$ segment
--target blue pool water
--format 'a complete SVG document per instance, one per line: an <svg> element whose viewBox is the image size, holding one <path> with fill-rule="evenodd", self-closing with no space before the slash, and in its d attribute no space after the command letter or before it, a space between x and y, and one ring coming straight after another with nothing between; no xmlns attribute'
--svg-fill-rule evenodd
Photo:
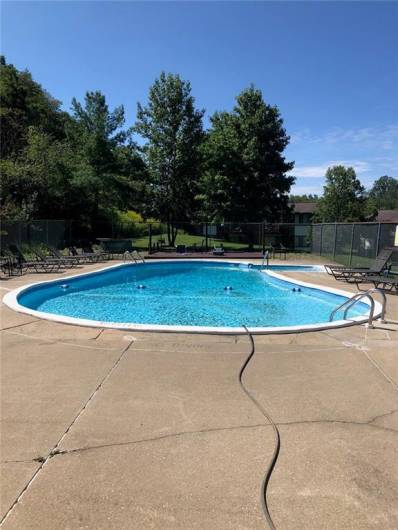
<svg viewBox="0 0 398 530"><path fill-rule="evenodd" d="M307 287L300 287L301 292L297 291L298 285L273 278L254 267L250 268L246 265L214 262L164 262L160 263L129 264L69 280L62 280L33 287L18 296L18 302L25 307L52 314L104 322L190 326L235 327L245 325L250 327L286 326L310 324L328 321L331 310L345 300L342 296ZM369 308L364 304L358 304L349 316L364 314Z"/></svg>

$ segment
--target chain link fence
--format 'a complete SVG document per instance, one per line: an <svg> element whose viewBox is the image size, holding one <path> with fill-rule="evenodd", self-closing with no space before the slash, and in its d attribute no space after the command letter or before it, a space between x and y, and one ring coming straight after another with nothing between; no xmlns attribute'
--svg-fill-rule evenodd
<svg viewBox="0 0 398 530"><path fill-rule="evenodd" d="M30 222L12 221L2 221L0 233L2 249L11 244L31 246L47 245L62 249L73 245L81 246L87 243L95 243L110 244L111 241L115 242L120 250L135 249L152 253L183 251L190 252L203 251L207 252L216 247L223 246L226 252L249 252L260 253L272 247L277 249L283 247L292 252L311 252L312 228L310 224L277 223L176 223L173 227L175 232L171 235L166 224L158 222L119 222L97 221L88 226L76 221L68 220L35 220Z"/></svg>
<svg viewBox="0 0 398 530"><path fill-rule="evenodd" d="M44 244L60 248L64 248L70 246L72 238L72 222L65 220L34 220L29 222L15 221L1 221L0 228L1 248L6 249L9 244L39 246Z"/></svg>
<svg viewBox="0 0 398 530"><path fill-rule="evenodd" d="M209 252L215 247L223 247L225 252L254 253L262 253L267 249L276 249L283 248L291 252L303 252L316 254L346 265L359 266L368 266L382 248L394 245L397 223L328 223L322 224L264 223L180 223L174 224L174 234L170 234L166 224L158 222L114 222L98 221L89 226L70 220L35 220L30 222L10 221L3 221L0 228L1 246L4 250L11 244L31 246L49 245L62 250L73 245L80 246L89 243L115 244L118 251L136 249L154 254L169 252Z"/></svg>
<svg viewBox="0 0 398 530"><path fill-rule="evenodd" d="M355 267L367 267L382 249L394 245L398 225L394 223L328 223L324 224L315 224L312 228L312 253L327 257L336 262Z"/></svg>

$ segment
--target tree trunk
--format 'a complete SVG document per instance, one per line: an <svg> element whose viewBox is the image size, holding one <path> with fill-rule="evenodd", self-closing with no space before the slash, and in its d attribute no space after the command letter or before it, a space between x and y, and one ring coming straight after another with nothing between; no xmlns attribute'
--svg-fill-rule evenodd
<svg viewBox="0 0 398 530"><path fill-rule="evenodd" d="M177 237L178 229L172 225L171 226L172 242L172 246L175 246L176 238Z"/></svg>
<svg viewBox="0 0 398 530"><path fill-rule="evenodd" d="M173 222L168 217L167 224L167 231L168 245L171 246L175 246L176 237L177 237L178 230L177 228L173 226Z"/></svg>
<svg viewBox="0 0 398 530"><path fill-rule="evenodd" d="M172 246L172 244L171 239L172 241L171 226L170 217L168 213L167 218L167 222L166 220L167 226L167 232L168 246Z"/></svg>

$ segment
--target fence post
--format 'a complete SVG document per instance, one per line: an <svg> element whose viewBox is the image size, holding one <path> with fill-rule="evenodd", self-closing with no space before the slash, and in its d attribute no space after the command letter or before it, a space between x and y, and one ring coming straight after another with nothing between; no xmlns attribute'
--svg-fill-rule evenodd
<svg viewBox="0 0 398 530"><path fill-rule="evenodd" d="M205 226L205 243L206 253L208 250L208 224L206 221Z"/></svg>
<svg viewBox="0 0 398 530"><path fill-rule="evenodd" d="M350 249L349 264L347 265L351 266L352 262L353 244L354 237L354 233L355 223L352 223L352 229L351 240Z"/></svg>
<svg viewBox="0 0 398 530"><path fill-rule="evenodd" d="M377 257L379 252L380 237L381 229L381 224L379 221L378 225L377 238L375 248L376 250L375 257Z"/></svg>
<svg viewBox="0 0 398 530"><path fill-rule="evenodd" d="M260 246L262 242L262 229L261 231L262 226L260 222L258 225L258 246Z"/></svg>
<svg viewBox="0 0 398 530"><path fill-rule="evenodd" d="M324 227L323 222L320 226L320 244L319 255L322 256L322 252L323 238L323 225Z"/></svg>
<svg viewBox="0 0 398 530"><path fill-rule="evenodd" d="M48 246L49 242L49 221L47 218L46 223L46 243Z"/></svg>
<svg viewBox="0 0 398 530"><path fill-rule="evenodd" d="M150 222L149 225L149 245L148 252L151 253L152 249L152 226Z"/></svg>
<svg viewBox="0 0 398 530"><path fill-rule="evenodd" d="M337 223L335 223L334 240L333 256L333 260L335 258L336 250L337 231Z"/></svg>
<svg viewBox="0 0 398 530"><path fill-rule="evenodd" d="M263 221L262 226L262 254L264 257L265 251L265 221Z"/></svg>

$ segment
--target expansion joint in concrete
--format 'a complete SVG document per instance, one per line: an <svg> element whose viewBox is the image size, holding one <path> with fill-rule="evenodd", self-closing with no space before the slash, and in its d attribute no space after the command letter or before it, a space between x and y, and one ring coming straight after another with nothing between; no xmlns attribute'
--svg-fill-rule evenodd
<svg viewBox="0 0 398 530"><path fill-rule="evenodd" d="M34 460L40 464L22 490L4 515L0 521L0 527L2 526L16 506L20 501L44 467L54 456L62 453L59 447L65 437L84 412L98 392L110 377L121 361L127 351L133 343L129 342L108 371L83 405L72 421L68 426L46 457L39 456Z"/></svg>

